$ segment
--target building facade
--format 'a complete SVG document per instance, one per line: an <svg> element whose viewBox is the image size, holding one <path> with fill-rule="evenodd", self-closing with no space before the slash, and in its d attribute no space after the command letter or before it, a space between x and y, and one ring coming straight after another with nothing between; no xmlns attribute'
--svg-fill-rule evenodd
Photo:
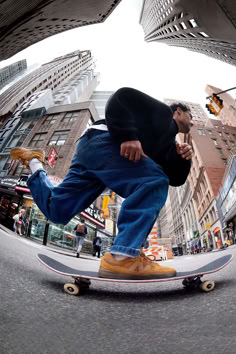
<svg viewBox="0 0 236 354"><path fill-rule="evenodd" d="M106 231L106 222L102 210L97 202L94 203L75 217L66 225L57 225L50 222L43 215L34 202L26 183L29 173L29 171L16 160L9 164L8 174L0 179L0 221L6 226L12 229L13 223L12 217L20 207L26 209L27 223L27 228L24 233L29 237L39 241L44 242L46 232L47 241L52 247L58 246L73 250L75 247L75 234L74 227L82 217L85 221L88 230L88 236L82 251L92 253L92 242L97 233L103 238L104 244L108 244L111 239L112 234ZM47 163L45 166L50 180L55 185L60 183L67 173L72 158L74 154L77 141L86 127L89 127L94 121L100 119L92 102L84 102L75 104L49 107L42 115L35 120L35 109L28 109L21 118L23 125L27 122L34 123L32 128L20 146L28 148L41 148L45 150ZM52 150L55 152L53 165L49 162Z"/></svg>
<svg viewBox="0 0 236 354"><path fill-rule="evenodd" d="M140 23L143 28L146 42L154 41L166 43L171 46L183 47L195 52L198 52L230 64L236 65L236 44L235 40L236 36L236 5L235 1L215 0L208 1L202 0L144 0L140 19Z"/></svg>
<svg viewBox="0 0 236 354"><path fill-rule="evenodd" d="M17 74L21 73L23 71L27 68L27 64L26 59L24 59L5 67L0 69L0 89L1 89L7 84L14 78L15 78Z"/></svg>
<svg viewBox="0 0 236 354"><path fill-rule="evenodd" d="M77 50L66 55L56 58L40 67L19 80L0 95L0 122L4 122L6 118L9 118L16 109L20 107L22 103L34 93L47 89L51 89L53 94L54 95L58 95L65 84L69 84L70 80L74 78L75 75L87 72L91 72L90 77L94 77L97 82L96 76L93 72L95 68L95 64L90 50L82 51ZM88 99L92 93L94 88L90 84L91 89L86 98ZM71 92L71 87L69 91Z"/></svg>
<svg viewBox="0 0 236 354"><path fill-rule="evenodd" d="M5 0L0 2L0 11L1 15L0 30L0 60L4 60L21 51L31 45L56 34L69 30L83 26L102 23L106 20L121 0L102 0L78 1L70 0L44 1L34 0L29 2L24 0L18 1Z"/></svg>
<svg viewBox="0 0 236 354"><path fill-rule="evenodd" d="M225 175L219 195L217 199L217 205L218 211L223 227L224 237L232 244L236 244L236 153L229 162L228 168Z"/></svg>
<svg viewBox="0 0 236 354"><path fill-rule="evenodd" d="M193 118L193 126L190 133L190 139L193 149L192 167L186 183L182 186L178 188L178 192L174 198L170 198L171 206L171 213L174 224L174 228L172 238L174 244L179 254L181 252L180 247L185 252L191 252L199 247L205 247L205 249L210 249L218 247L224 243L225 239L217 205L217 197L221 188L223 179L225 175L228 163L235 153L236 143L236 131L235 127L225 125L219 120L213 119L209 119L200 105L190 102L180 101L190 107ZM178 101L166 98L165 103L170 104ZM182 221L178 222L178 211L181 210ZM178 137L183 142L183 136L179 133ZM175 205L179 199L179 205Z"/></svg>
<svg viewBox="0 0 236 354"><path fill-rule="evenodd" d="M105 107L107 102L109 98L113 93L113 91L100 91L96 90L90 98L90 99L95 105L97 111L99 115L100 119L105 119Z"/></svg>

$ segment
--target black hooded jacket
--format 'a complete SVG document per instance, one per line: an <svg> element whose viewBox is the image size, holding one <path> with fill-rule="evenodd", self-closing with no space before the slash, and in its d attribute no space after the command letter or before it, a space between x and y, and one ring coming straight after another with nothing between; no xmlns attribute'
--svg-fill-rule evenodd
<svg viewBox="0 0 236 354"><path fill-rule="evenodd" d="M108 100L105 111L106 123L112 140L116 143L121 143L127 141L136 140L140 141L145 154L162 167L164 171L169 178L169 182L171 186L179 186L185 183L191 167L191 161L183 159L176 151L175 137L178 132L178 126L173 118L173 114L169 106L135 89L125 87L116 91Z"/></svg>

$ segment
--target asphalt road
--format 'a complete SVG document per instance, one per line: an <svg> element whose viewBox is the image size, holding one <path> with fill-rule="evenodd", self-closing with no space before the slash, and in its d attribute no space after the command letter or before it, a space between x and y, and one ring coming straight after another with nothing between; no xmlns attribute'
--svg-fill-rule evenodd
<svg viewBox="0 0 236 354"><path fill-rule="evenodd" d="M78 259L71 255L59 254L40 245L0 229L0 354L75 354L95 354L99 353L108 354L152 354L217 353L232 354L236 353L236 338L235 334L236 324L236 258L224 269L207 277L217 282L214 292L202 293L197 290L189 292L184 289L181 281L147 284L125 284L98 282L93 282L89 290L82 296L71 296L64 293L63 286L70 278L59 275L42 266L36 258L37 253L44 253L71 266L94 270L98 269L99 261L88 257ZM236 254L236 246L232 246L224 251L192 256L177 257L164 263L180 271L194 269L216 258L229 253Z"/></svg>

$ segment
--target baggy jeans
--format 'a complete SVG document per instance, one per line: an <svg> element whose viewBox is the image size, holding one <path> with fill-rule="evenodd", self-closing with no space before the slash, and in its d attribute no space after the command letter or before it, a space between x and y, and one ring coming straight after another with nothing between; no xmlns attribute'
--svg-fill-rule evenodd
<svg viewBox="0 0 236 354"><path fill-rule="evenodd" d="M34 200L37 205L42 212L48 219L57 224L66 224L76 215L87 208L104 190L107 187L125 199L121 207L117 223L119 231L112 246L111 253L124 255L135 257L140 254L140 248L145 242L166 200L168 191L169 182L168 178L161 167L149 158L142 158L139 162L135 163L127 159L120 155L120 144L113 143L108 132L92 129L85 134L79 141L67 175L65 177L62 183L54 187L47 177L46 171L42 169L36 171L28 180L28 184Z"/></svg>

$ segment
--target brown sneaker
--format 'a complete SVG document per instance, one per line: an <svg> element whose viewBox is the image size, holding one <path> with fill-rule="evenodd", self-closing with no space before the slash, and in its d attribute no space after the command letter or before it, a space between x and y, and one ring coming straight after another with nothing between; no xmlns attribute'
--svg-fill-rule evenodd
<svg viewBox="0 0 236 354"><path fill-rule="evenodd" d="M118 262L110 253L106 253L102 258L99 271L99 277L105 278L133 280L138 279L157 279L173 277L176 275L176 270L172 268L161 266L158 264L154 263L145 256L142 255L135 258L127 258Z"/></svg>
<svg viewBox="0 0 236 354"><path fill-rule="evenodd" d="M33 158L37 158L39 161L43 163L45 159L45 152L41 149L28 149L21 147L16 147L12 149L11 150L10 155L14 160L18 160L24 165L28 168L29 166L29 161L33 159Z"/></svg>

